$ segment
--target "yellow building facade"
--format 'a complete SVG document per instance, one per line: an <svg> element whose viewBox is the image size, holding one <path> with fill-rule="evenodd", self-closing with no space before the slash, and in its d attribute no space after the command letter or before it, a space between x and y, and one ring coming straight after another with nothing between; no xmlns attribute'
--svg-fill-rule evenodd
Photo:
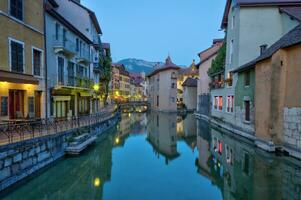
<svg viewBox="0 0 301 200"><path fill-rule="evenodd" d="M41 118L45 117L45 110L44 59L44 18L43 1L29 0L24 1L16 0L0 0L0 22L1 26L0 31L0 120L23 118Z"/></svg>

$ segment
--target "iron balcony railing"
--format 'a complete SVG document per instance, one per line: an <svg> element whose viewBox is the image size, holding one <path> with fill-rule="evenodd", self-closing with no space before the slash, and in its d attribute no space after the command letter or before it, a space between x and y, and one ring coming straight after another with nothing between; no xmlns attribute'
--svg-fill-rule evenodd
<svg viewBox="0 0 301 200"><path fill-rule="evenodd" d="M114 117L119 111L116 106L110 106L101 112L94 114L89 115L85 115L78 117L72 117L71 119L63 118L55 118L43 119L27 120L16 122L0 123L0 145L3 145L22 141L40 137L58 134L67 131L71 131L74 129L80 128L88 126L92 126L105 121Z"/></svg>
<svg viewBox="0 0 301 200"><path fill-rule="evenodd" d="M75 43L65 36L63 35L54 35L53 38L53 44L54 48L62 48L62 50L67 51L69 53L75 54L76 52L76 48Z"/></svg>

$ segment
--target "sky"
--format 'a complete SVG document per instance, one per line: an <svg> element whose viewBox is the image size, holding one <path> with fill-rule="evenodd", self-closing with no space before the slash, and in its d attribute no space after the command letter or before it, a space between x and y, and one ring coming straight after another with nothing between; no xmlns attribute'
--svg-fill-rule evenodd
<svg viewBox="0 0 301 200"><path fill-rule="evenodd" d="M199 60L197 53L211 46L213 39L224 37L224 32L219 30L226 0L81 0L83 4L95 12L103 32L102 39L103 42L109 42L111 45L112 57L114 62L128 58L134 58L157 62L164 61L169 54L174 62L179 65L190 65L193 59Z"/></svg>

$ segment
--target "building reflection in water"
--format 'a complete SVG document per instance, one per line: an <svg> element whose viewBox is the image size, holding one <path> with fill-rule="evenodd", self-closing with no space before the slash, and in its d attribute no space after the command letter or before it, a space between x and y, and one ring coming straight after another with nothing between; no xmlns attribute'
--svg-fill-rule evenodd
<svg viewBox="0 0 301 200"><path fill-rule="evenodd" d="M301 162L294 159L283 157L278 157L272 154L267 153L255 148L253 143L247 140L233 137L233 135L221 132L220 130L210 127L208 123L198 120L197 123L197 147L199 151L199 155L196 160L196 164L198 168L198 173L210 179L213 184L218 186L222 192L224 200L252 199L256 200L259 199L270 200L268 199L296 200L301 199Z"/></svg>
<svg viewBox="0 0 301 200"><path fill-rule="evenodd" d="M154 112L152 112L148 114L147 119L148 122L147 127L147 139L152 146L157 157L161 156L162 154L165 158L165 163L167 164L172 160L176 158L180 155L177 151L177 114L160 113Z"/></svg>

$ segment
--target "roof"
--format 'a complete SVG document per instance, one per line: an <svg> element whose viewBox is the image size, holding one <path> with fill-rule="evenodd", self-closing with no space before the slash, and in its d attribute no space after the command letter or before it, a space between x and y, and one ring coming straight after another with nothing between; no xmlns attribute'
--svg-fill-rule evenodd
<svg viewBox="0 0 301 200"><path fill-rule="evenodd" d="M47 11L47 13L56 19L65 26L69 28L70 32L71 31L82 39L89 44L93 44L93 42L88 38L80 31L74 26L69 22L66 19L53 9L48 7L46 11Z"/></svg>
<svg viewBox="0 0 301 200"><path fill-rule="evenodd" d="M280 7L279 11L280 9L280 13L281 12L285 13L296 20L301 21L301 6L297 7Z"/></svg>
<svg viewBox="0 0 301 200"><path fill-rule="evenodd" d="M198 54L200 58L201 59L199 63L196 64L196 67L199 68L199 66L208 60L212 57L216 55L218 52L218 51L224 43L224 39L217 39L213 40L213 45L209 48L203 51Z"/></svg>
<svg viewBox="0 0 301 200"><path fill-rule="evenodd" d="M110 49L110 43L102 43L103 50L104 49Z"/></svg>
<svg viewBox="0 0 301 200"><path fill-rule="evenodd" d="M81 4L73 0L71 0L72 2L86 10L88 12L91 19L98 33L98 34L102 34L102 31L96 16L94 12Z"/></svg>
<svg viewBox="0 0 301 200"><path fill-rule="evenodd" d="M275 6L273 5L280 6L294 6L301 5L301 0L236 0L236 5L241 6ZM226 4L222 21L221 27L223 30L226 26L227 28L228 20L228 15L230 11L231 7L231 4L232 0L227 0ZM234 0L233 2L235 2Z"/></svg>
<svg viewBox="0 0 301 200"><path fill-rule="evenodd" d="M171 59L170 56L168 56L165 61L164 65L161 67L155 70L146 76L149 77L153 76L160 72L168 70L177 70L181 69L181 68L174 64Z"/></svg>
<svg viewBox="0 0 301 200"><path fill-rule="evenodd" d="M191 78L190 77L186 79L182 85L184 87L197 87L197 79Z"/></svg>
<svg viewBox="0 0 301 200"><path fill-rule="evenodd" d="M287 48L296 45L301 44L301 25L299 25L286 34L270 47L261 55L255 59L244 65L233 71L235 73L244 71L254 67L256 64L257 63L264 60L269 58L280 49Z"/></svg>
<svg viewBox="0 0 301 200"><path fill-rule="evenodd" d="M198 75L198 70L195 70L196 68L195 60L193 60L193 62L189 67L185 68L181 68L178 72L179 75Z"/></svg>
<svg viewBox="0 0 301 200"><path fill-rule="evenodd" d="M123 64L116 63L112 63L112 67L115 67L119 69L119 73L126 76L130 76L130 73L128 72Z"/></svg>

